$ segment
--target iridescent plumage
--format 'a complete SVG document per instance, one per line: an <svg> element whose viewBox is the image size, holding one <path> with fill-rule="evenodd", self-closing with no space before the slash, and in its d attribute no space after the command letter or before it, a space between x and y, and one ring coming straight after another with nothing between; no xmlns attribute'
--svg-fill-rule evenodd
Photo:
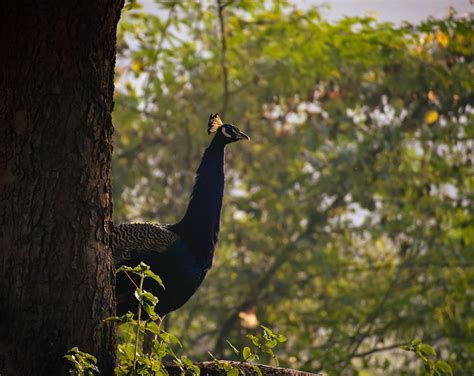
<svg viewBox="0 0 474 376"><path fill-rule="evenodd" d="M148 223L133 223L129 224L121 224L115 227L112 239L113 257L116 265L132 258L134 252L163 252L179 239L176 233L169 230L163 225Z"/></svg>
<svg viewBox="0 0 474 376"><path fill-rule="evenodd" d="M172 225L164 225L145 223L121 224L115 227L112 241L113 255L116 267L123 265L135 266L142 262L148 264L154 272L160 276L164 284L165 290L151 279L145 281L144 289L151 292L158 297L157 313L162 316L182 306L196 291L211 266L220 228L220 217L224 188L224 152L225 146L236 141L249 138L236 127L230 124L223 124L217 114L211 114L208 123L208 132L215 135L205 151L196 175L196 179L187 210L181 221ZM128 276L118 273L116 283L117 312L120 316L128 311L135 311L137 303L133 294L135 289Z"/></svg>

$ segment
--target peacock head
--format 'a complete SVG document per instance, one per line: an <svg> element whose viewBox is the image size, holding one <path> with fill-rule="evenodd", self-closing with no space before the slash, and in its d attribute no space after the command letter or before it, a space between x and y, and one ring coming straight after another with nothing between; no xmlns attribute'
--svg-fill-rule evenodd
<svg viewBox="0 0 474 376"><path fill-rule="evenodd" d="M223 143L224 145L238 141L243 139L250 140L249 136L239 130L239 128L231 124L223 123L218 114L219 113L213 114L211 113L208 123L208 134L215 133L215 136L213 142Z"/></svg>

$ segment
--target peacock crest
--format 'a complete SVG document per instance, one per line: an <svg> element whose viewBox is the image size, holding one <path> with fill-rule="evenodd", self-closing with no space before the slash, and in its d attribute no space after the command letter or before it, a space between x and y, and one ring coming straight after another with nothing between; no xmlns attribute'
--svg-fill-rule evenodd
<svg viewBox="0 0 474 376"><path fill-rule="evenodd" d="M208 125L208 134L210 134L216 132L223 124L223 123L218 114L218 113L213 114L211 113L209 118Z"/></svg>

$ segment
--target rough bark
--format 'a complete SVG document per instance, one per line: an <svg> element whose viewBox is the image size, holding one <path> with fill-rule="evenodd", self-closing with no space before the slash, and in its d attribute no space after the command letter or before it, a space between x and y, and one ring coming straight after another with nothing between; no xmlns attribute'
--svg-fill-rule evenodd
<svg viewBox="0 0 474 376"><path fill-rule="evenodd" d="M63 356L69 348L75 346L98 357L102 374L112 374L115 357L114 327L101 321L115 311L113 266L108 244L111 223L110 182L113 91L113 77L116 27L124 0L72 1L37 1L17 0L4 3L0 9L0 174L0 372L1 376L18 375L48 375L65 374Z"/></svg>

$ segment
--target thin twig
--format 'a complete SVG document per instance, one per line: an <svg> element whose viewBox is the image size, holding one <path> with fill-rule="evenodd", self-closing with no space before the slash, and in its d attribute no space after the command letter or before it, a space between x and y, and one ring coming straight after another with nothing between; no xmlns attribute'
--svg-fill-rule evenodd
<svg viewBox="0 0 474 376"><path fill-rule="evenodd" d="M134 355L133 362L132 375L135 376L137 375L136 365L137 361L137 356L140 330L141 322L141 301L139 301L138 306L138 314L136 332L135 342L134 349ZM144 275L140 275L141 279L140 281L139 292L141 294L143 290ZM141 295L139 299L142 299Z"/></svg>
<svg viewBox="0 0 474 376"><path fill-rule="evenodd" d="M356 333L353 337L354 341L348 346L352 348L348 357L342 361L342 365L341 372L349 365L351 359L354 358L360 346L364 341L364 340L372 335L372 330L376 322L377 318L384 309L396 286L399 280L402 270L413 261L413 257L408 257L399 265L391 282L377 307L369 313L363 323L360 324L356 331ZM363 332L363 329L367 326L369 327Z"/></svg>
<svg viewBox="0 0 474 376"><path fill-rule="evenodd" d="M218 353L220 348L222 348L223 341L225 337L238 321L238 313L247 309L258 302L263 302L269 292L265 290L273 279L277 272L284 265L291 260L291 255L295 255L294 249L296 244L300 241L312 237L316 231L318 227L323 227L330 217L331 211L340 206L344 205L344 198L348 192L350 192L350 186L340 192L330 207L323 212L316 212L309 218L309 222L305 231L293 242L288 243L274 260L271 266L266 270L264 274L249 291L250 293L235 308L229 316L228 315L220 327L214 346L214 352ZM368 164L375 159L378 154L383 150L381 147L375 147L367 156L367 162Z"/></svg>
<svg viewBox="0 0 474 376"><path fill-rule="evenodd" d="M218 13L220 28L221 52L221 67L223 78L223 99L221 113L222 117L225 117L228 105L229 98L229 94L228 69L226 59L227 46L226 33L224 19L224 9L230 2L223 3L222 0L217 0Z"/></svg>
<svg viewBox="0 0 474 376"><path fill-rule="evenodd" d="M159 55L163 48L163 46L169 26L171 25L173 14L175 10L175 5L170 10L165 24L161 33L159 41L152 61L154 66L156 65ZM146 86L146 90L143 92L147 94L146 95L144 103L144 110L147 112L150 100L150 96L148 95L148 91L152 81L152 74L154 70L153 68L148 71L149 74Z"/></svg>
<svg viewBox="0 0 474 376"><path fill-rule="evenodd" d="M306 230L292 243L287 244L281 251L270 266L263 275L249 291L250 291L246 298L241 302L225 320L220 329L214 347L214 352L218 353L223 346L224 338L238 320L238 313L245 310L260 301L264 301L269 293L267 288L279 270L292 259L289 255L297 253L294 252L295 244L314 235L315 228L322 225L328 220L331 211L342 204L345 194L341 194L334 201L324 212L310 218Z"/></svg>
<svg viewBox="0 0 474 376"><path fill-rule="evenodd" d="M136 158L139 153L143 152L147 149L164 143L162 138L150 138L152 139L147 139L143 141L135 146L127 150L127 149L124 150L116 154L115 158L132 160Z"/></svg>
<svg viewBox="0 0 474 376"><path fill-rule="evenodd" d="M350 357L353 358L359 358L367 356L376 353L400 348L401 346L409 344L409 342L404 341L406 342L401 342L386 346L382 347L376 347L370 350L364 351L366 352L355 353Z"/></svg>

